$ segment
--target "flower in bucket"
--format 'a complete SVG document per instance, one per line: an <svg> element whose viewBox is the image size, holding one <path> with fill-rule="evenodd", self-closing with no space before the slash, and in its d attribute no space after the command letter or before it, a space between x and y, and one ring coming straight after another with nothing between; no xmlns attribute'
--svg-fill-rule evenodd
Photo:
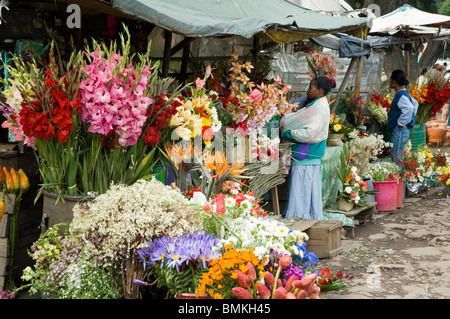
<svg viewBox="0 0 450 319"><path fill-rule="evenodd" d="M154 70L157 66L149 66L148 53L135 58L130 52L129 33L128 40L121 36L121 52L114 43L110 48L94 41L91 49L86 47L85 52L74 52L65 65L57 64L51 47L49 63L40 68L37 61L24 62L15 56L13 66L8 66L12 72L11 81L23 81L17 87L21 94L22 101L20 109L9 107L8 123L20 132L25 144L35 149L42 180L42 187L59 195L70 194L104 193L113 181L130 184L141 178L151 178L150 172L156 163L156 148L146 145L147 127L152 124L157 115L153 111L157 103L161 112L171 105L173 98L179 95L179 89L174 90L173 95L166 94L173 79L160 79ZM28 79L33 85L30 89L22 83Z"/></svg>
<svg viewBox="0 0 450 319"><path fill-rule="evenodd" d="M378 181L395 180L393 179L400 180L400 171L398 166L394 162L390 161L375 161L377 162L370 163L368 168L368 172L366 177L370 178L374 181Z"/></svg>
<svg viewBox="0 0 450 319"><path fill-rule="evenodd" d="M369 190L368 182L363 180L359 174L359 170L356 166L352 166L350 162L351 157L348 149L345 145L341 153L340 166L339 165L338 177L341 182L343 190L339 191L338 197L344 198L348 202L353 202L356 204L367 205L365 201L365 195L372 195L376 193L375 191Z"/></svg>

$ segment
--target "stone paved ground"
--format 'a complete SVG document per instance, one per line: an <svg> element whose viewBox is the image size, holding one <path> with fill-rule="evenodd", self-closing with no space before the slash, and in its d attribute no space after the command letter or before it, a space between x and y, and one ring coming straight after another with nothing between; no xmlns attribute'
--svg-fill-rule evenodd
<svg viewBox="0 0 450 319"><path fill-rule="evenodd" d="M387 213L375 213L373 219L365 225L356 226L353 238L348 236L348 231L343 241L343 252L332 259L322 259L317 264L317 268L329 266L331 270L340 270L356 277L347 281L347 288L322 294L324 299L450 299L450 201L442 191L442 188L436 187L425 193L406 198L403 207L393 212Z"/></svg>

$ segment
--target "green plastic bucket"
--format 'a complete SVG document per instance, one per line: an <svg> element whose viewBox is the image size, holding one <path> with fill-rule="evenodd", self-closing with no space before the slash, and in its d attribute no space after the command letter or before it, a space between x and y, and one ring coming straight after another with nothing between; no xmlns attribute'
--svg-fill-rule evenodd
<svg viewBox="0 0 450 319"><path fill-rule="evenodd" d="M426 145L426 128L424 123L420 124L416 124L413 128L409 129L410 130L411 150L416 151L420 148Z"/></svg>

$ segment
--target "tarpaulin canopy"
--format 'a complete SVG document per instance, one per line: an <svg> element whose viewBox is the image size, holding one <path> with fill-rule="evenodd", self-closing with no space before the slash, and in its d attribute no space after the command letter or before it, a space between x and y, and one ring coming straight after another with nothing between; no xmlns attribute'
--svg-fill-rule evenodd
<svg viewBox="0 0 450 319"><path fill-rule="evenodd" d="M304 8L285 0L229 0L225 1L215 0L173 0L169 1L159 0L112 0L111 3L114 8L136 18L141 19L170 31L189 37L205 37L242 36L248 38L255 35L279 43L289 43L329 33L357 31L358 36L366 34L367 18L356 18L336 17L315 12Z"/></svg>
<svg viewBox="0 0 450 319"><path fill-rule="evenodd" d="M425 26L432 27L450 26L450 16L429 13L429 12L422 11L410 5L406 4L387 14L373 20L372 21L372 25L370 30L370 34L384 33L393 34L400 32L405 31L405 28L410 28L411 36L415 27Z"/></svg>

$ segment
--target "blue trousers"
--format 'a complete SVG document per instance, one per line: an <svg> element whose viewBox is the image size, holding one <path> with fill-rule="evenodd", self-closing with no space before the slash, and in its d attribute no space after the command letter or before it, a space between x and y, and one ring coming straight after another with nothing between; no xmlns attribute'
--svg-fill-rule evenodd
<svg viewBox="0 0 450 319"><path fill-rule="evenodd" d="M404 155L405 145L408 141L410 136L410 133L408 128L402 128L398 126L393 129L391 141L393 144L391 155L391 159L398 165L400 169L403 169L402 160L404 159Z"/></svg>
<svg viewBox="0 0 450 319"><path fill-rule="evenodd" d="M293 165L290 170L289 183L287 199L287 205L284 214L284 218L295 217L300 217L305 219L318 220L323 220L322 195L322 165Z"/></svg>

